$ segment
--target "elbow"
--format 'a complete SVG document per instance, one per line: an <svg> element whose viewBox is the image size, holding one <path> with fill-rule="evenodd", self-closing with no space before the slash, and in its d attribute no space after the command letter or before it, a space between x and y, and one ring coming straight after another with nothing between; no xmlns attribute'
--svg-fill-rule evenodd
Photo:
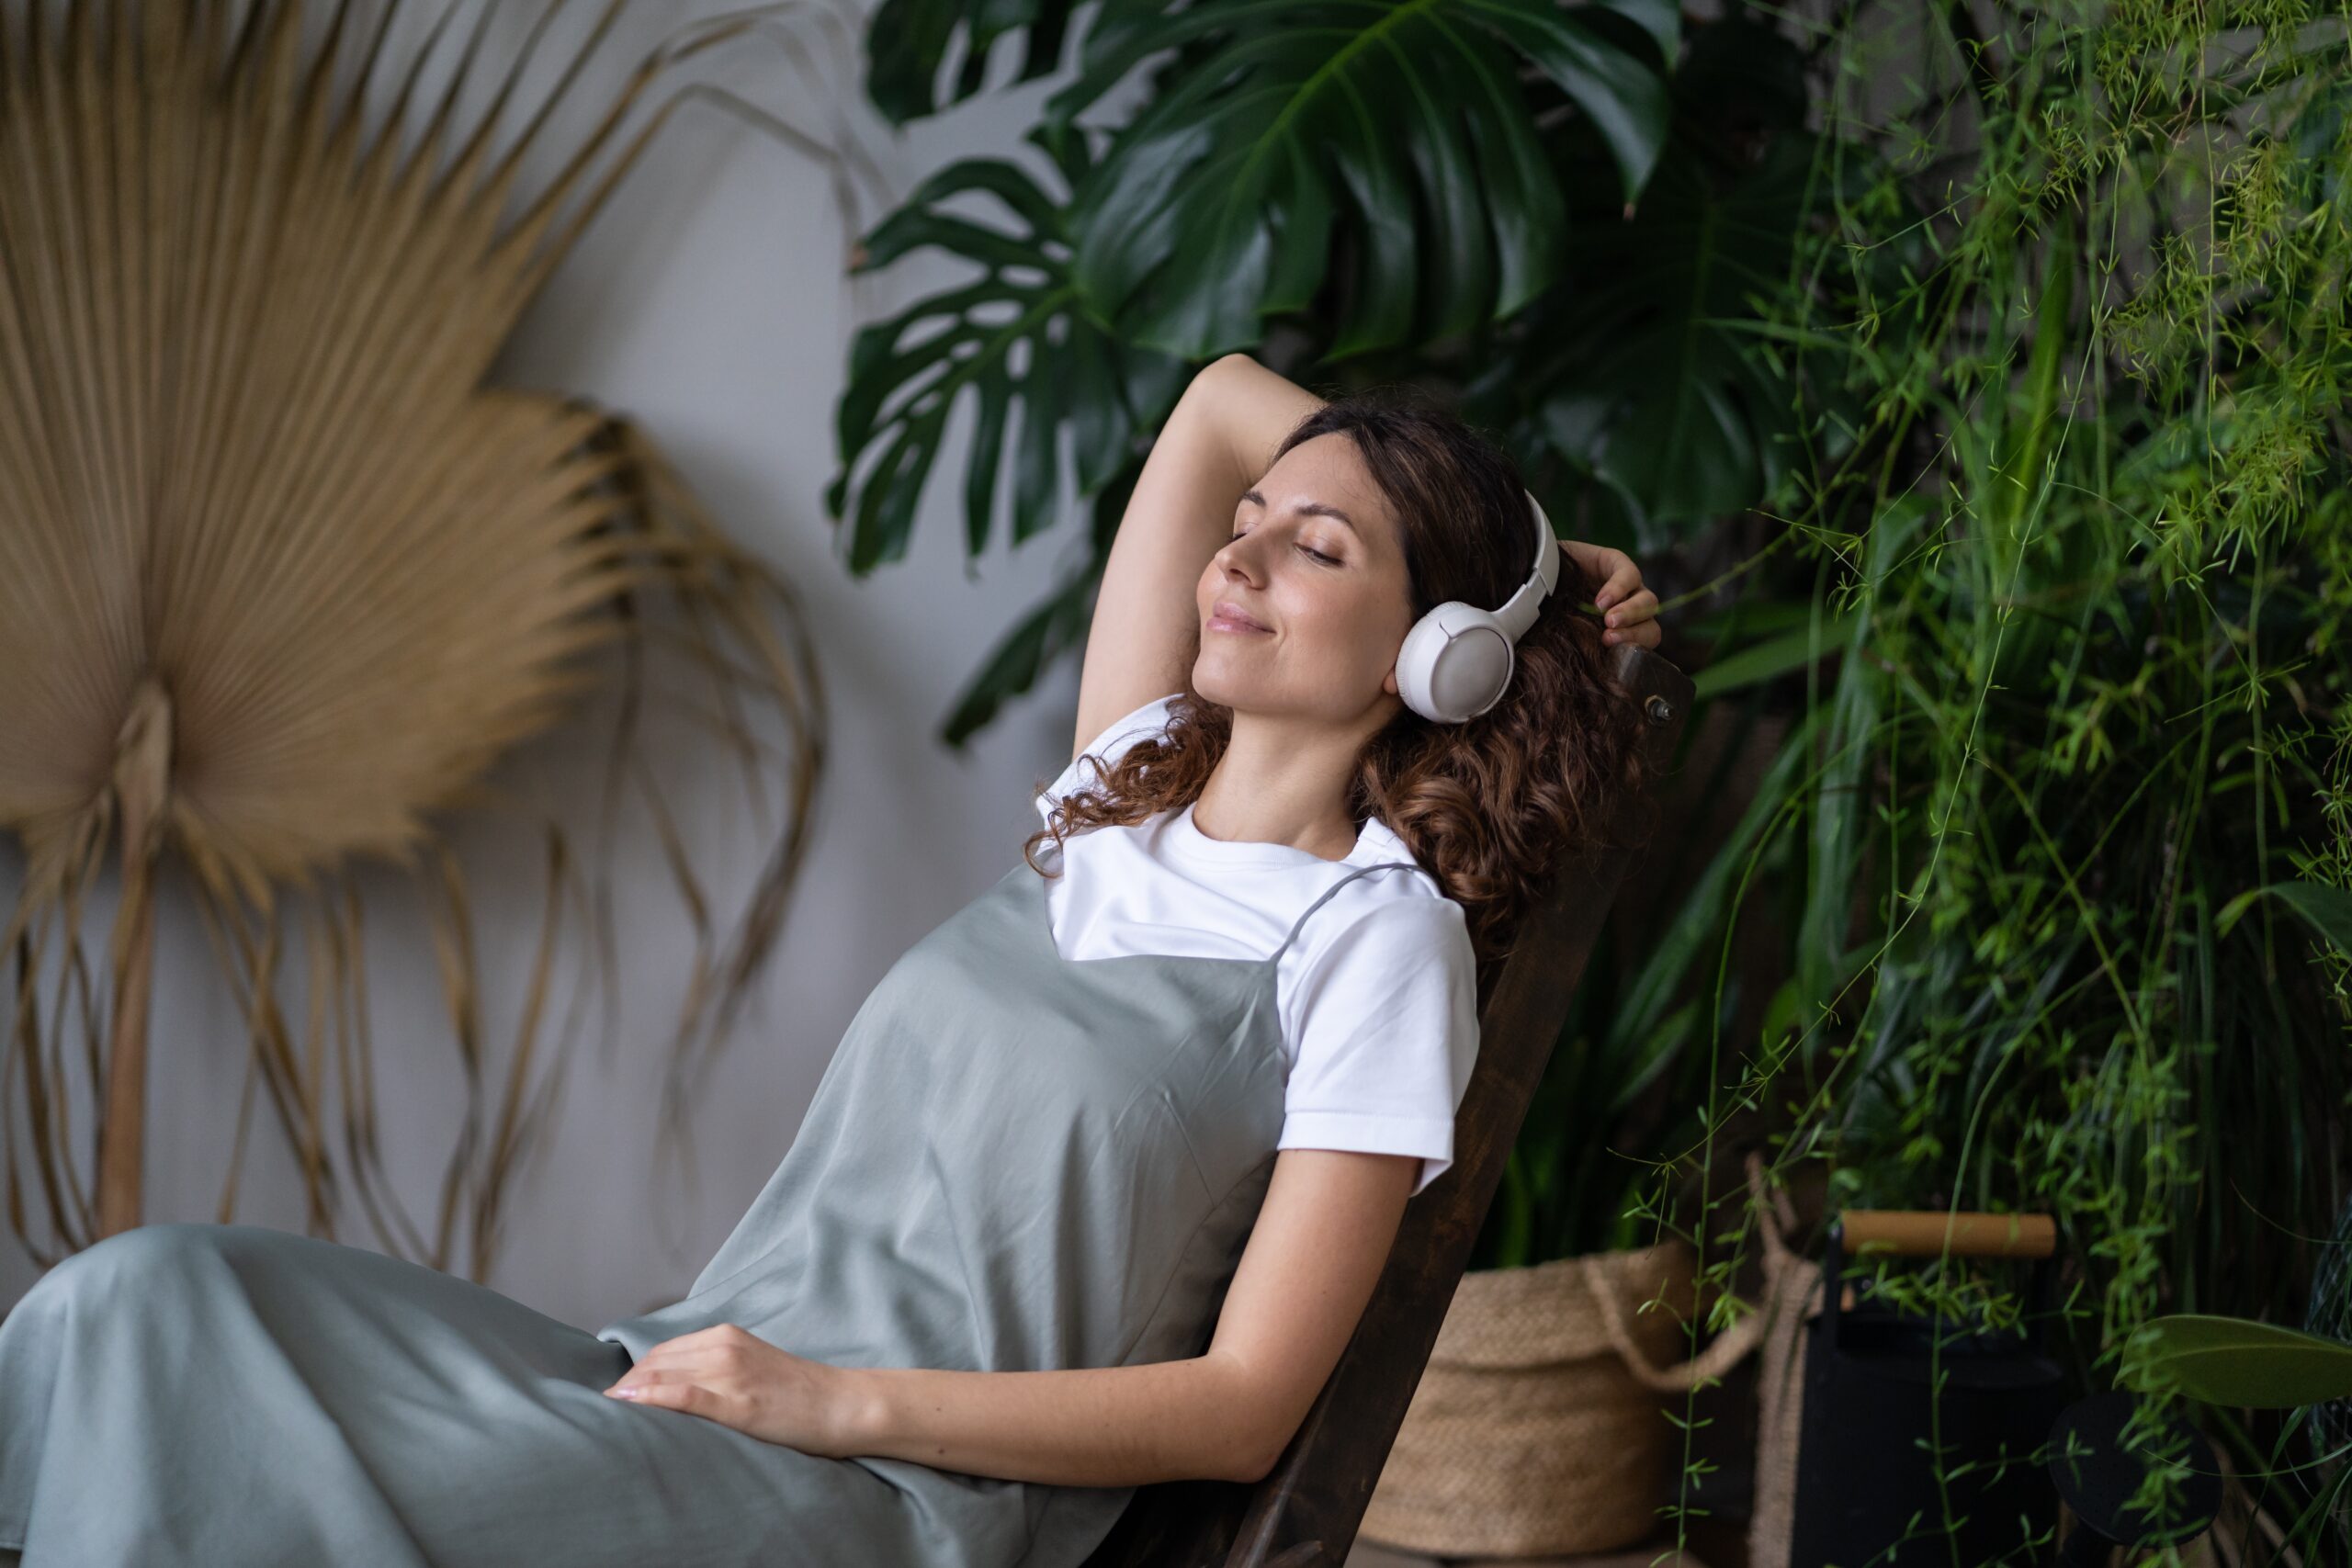
<svg viewBox="0 0 2352 1568"><path fill-rule="evenodd" d="M1195 382L1213 383L1253 371L1263 373L1264 367L1244 351L1237 350L1227 353L1195 371L1193 378Z"/></svg>
<svg viewBox="0 0 2352 1568"><path fill-rule="evenodd" d="M1220 1479L1244 1485L1254 1485L1262 1481L1271 1473L1279 1456L1265 1458L1254 1450L1241 1450L1244 1462L1226 1465L1221 1472Z"/></svg>
<svg viewBox="0 0 2352 1568"><path fill-rule="evenodd" d="M1274 1471L1303 1423L1305 1412L1281 1400L1282 1408L1273 1407L1277 1396L1266 1379L1211 1349L1202 1357L1204 1367L1215 1368L1218 1381L1208 1393L1204 1425L1212 1446L1208 1459L1193 1473L1246 1485L1255 1485Z"/></svg>
<svg viewBox="0 0 2352 1568"><path fill-rule="evenodd" d="M1232 1447L1224 1478L1243 1484L1253 1485L1264 1480L1278 1465L1295 1429L1295 1423L1281 1432L1276 1439L1236 1442Z"/></svg>

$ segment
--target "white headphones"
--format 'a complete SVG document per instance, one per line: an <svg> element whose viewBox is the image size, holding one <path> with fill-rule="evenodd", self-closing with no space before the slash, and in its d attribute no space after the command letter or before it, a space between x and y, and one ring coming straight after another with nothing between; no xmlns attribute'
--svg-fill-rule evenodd
<svg viewBox="0 0 2352 1568"><path fill-rule="evenodd" d="M1559 574L1561 547L1544 511L1531 491L1527 496L1538 534L1538 552L1531 576L1502 606L1491 612L1458 600L1439 604L1419 617L1402 643L1395 666L1400 695L1407 706L1423 717L1440 723L1461 723L1487 711L1507 690L1515 667L1514 644L1534 621L1543 600L1552 592Z"/></svg>

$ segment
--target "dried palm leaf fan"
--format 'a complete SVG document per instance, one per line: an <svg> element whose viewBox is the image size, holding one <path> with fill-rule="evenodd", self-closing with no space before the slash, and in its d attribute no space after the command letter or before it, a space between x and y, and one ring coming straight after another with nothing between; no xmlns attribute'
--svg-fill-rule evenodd
<svg viewBox="0 0 2352 1568"><path fill-rule="evenodd" d="M580 402L482 384L518 314L673 107L703 86L653 103L648 88L681 60L754 24L755 11L679 35L642 60L541 192L503 220L521 160L616 20L621 0L594 12L555 88L503 151L498 124L564 0L544 6L477 120L463 127L456 106L484 50L485 5L437 104L419 93L419 69L456 13L445 8L403 69L386 45L401 0L385 0L368 27L300 3L76 3L0 11L0 827L22 840L24 879L4 932L15 986L0 1065L0 1125L11 1226L41 1264L140 1221L156 877L178 867L251 1034L250 1066L219 1217L231 1218L256 1078L301 1165L312 1232L330 1235L347 1183L385 1250L447 1269L462 1216L476 1279L488 1273L506 1183L540 1133L571 1031L549 1029L551 976L568 909L584 932L580 971L611 977L601 859L583 870L560 818L548 818L548 922L503 1069L477 996L463 874L438 824L449 808L483 801L492 762L598 690L615 716L599 809L605 846L626 801L639 801L659 831L701 943L664 1085L664 1142L679 1129L689 1064L707 1055L774 938L804 846L825 720L802 620L786 586L709 525L648 444L625 423ZM468 1099L429 1240L391 1197L379 1157L356 863L383 861L425 901ZM690 671L763 816L764 863L738 915L713 912L640 754L647 670L672 659ZM121 875L100 987L84 949L84 915L110 860ZM396 96L371 132L363 97L379 70L401 69ZM75 1122L92 1123L94 1182L82 1179Z"/></svg>

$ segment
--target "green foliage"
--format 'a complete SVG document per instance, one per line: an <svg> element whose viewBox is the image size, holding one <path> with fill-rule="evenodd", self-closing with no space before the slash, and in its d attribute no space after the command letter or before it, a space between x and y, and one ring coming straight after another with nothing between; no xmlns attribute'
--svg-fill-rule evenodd
<svg viewBox="0 0 2352 1568"><path fill-rule="evenodd" d="M1517 71L1529 64L1583 112L1616 164L1625 200L1638 192L1657 160L1668 118L1657 55L1672 50L1679 20L1669 0L1607 0L1565 8L1550 0L1429 0L1410 6L1365 5L1364 0L1283 0L1276 27L1265 0L1200 0L1181 8L1114 1L1087 32L1079 78L1046 105L1046 132L1060 141L1075 117L1148 60L1176 52L1152 101L1125 127L1079 195L1072 218L1077 282L1095 310L1133 339L1199 363L1259 342L1264 315L1308 310L1332 270L1335 223L1347 220L1354 264L1333 315L1329 359L1453 335L1511 313L1549 287L1558 272L1565 220L1556 172L1545 161Z"/></svg>
<svg viewBox="0 0 2352 1568"><path fill-rule="evenodd" d="M2223 910L2216 927L2224 933L2255 897L2267 895L2279 898L2301 914L2339 955L2352 955L2352 890L2308 881L2290 881L2255 888L2236 898Z"/></svg>
<svg viewBox="0 0 2352 1568"><path fill-rule="evenodd" d="M1822 567L1847 638L1834 666L1805 659L1791 745L1804 755L1758 795L1778 838L1725 850L1793 936L1785 998L1760 1040L1700 1043L1708 1058L1734 1059L1684 1156L1661 1163L1641 1213L1701 1246L1711 1280L1732 1282L1754 1236L1719 1175L1739 1147L1767 1147L1776 1179L1820 1165L1833 1206L2048 1212L2059 1219L2069 1282L2054 1333L2080 1385L2168 1387L2166 1313L2300 1320L2310 1303L2313 1239L2328 1234L2347 1185L2343 957L2319 938L2352 889L2342 621L2352 605L2346 525L2346 284L2352 264L2342 11L2296 4L2020 8L1862 4L1812 38L1827 221L1803 231L1790 312L1769 324L1788 342L1842 345L1808 364L1787 485L1769 502ZM2256 1501L2287 1523L2306 1560L2338 1560L2347 1545L2339 1452L2317 1468L2277 1462L2281 1427L2215 1417ZM2021 1305L2002 1271L1950 1258L1878 1267L1875 1285L1893 1304L1964 1323L2014 1319ZM2159 1467L2142 1500L2159 1513L2177 1499L2180 1471ZM1706 917L1724 953L1737 904Z"/></svg>
<svg viewBox="0 0 2352 1568"><path fill-rule="evenodd" d="M1757 1219L1732 1172L1758 1147L1776 1184L1815 1168L1835 1206L2050 1212L2067 1258L2063 1313L2047 1327L2079 1385L2164 1388L2167 1316L2345 1322L2346 1306L2313 1300L2313 1256L2345 1211L2352 956L2331 942L2352 899L2352 721L2342 630L2351 611L2352 107L2345 10L2299 0L1962 5L1871 0L1789 15L1758 5L1688 27L1667 93L1649 62L1678 47L1665 6L1489 5L1451 54L1431 22L1453 6L1284 6L1320 28L1254 28L1257 6L1106 6L1094 18L1079 73L1037 135L1070 197L990 176L1025 227L994 241L933 217L903 220L981 264L1001 303L944 296L967 341L934 351L876 335L853 370L835 511L866 438L898 437L856 508L865 563L901 548L947 404L1016 342L1089 393L1039 405L1046 425L1116 404L1080 452L1088 548L957 701L957 740L1075 642L1137 461L1190 362L1283 331L1303 379L1428 380L1510 446L1557 515L1639 548L1653 581L1686 581L1701 694L1731 739L1700 798L1725 792L1747 735L1781 738L1719 848L1653 844L1638 874L1664 893L1597 953L1472 1261L1496 1267L1683 1234L1710 1286L1751 1282ZM2244 1409L2204 1411L2247 1490L2309 1562L2352 1555L2342 1442L2290 1462L2290 1421ZM1982 1326L2020 1321L2014 1280L1962 1258L1880 1264L1871 1282L1892 1304ZM973 449L1023 444L1015 538L1046 525L1050 440L1009 433L1001 411ZM1097 159L1076 114L1149 62L1148 92ZM967 485L973 553L988 540L994 468ZM2177 1501L2180 1472L2159 1466L2141 1501L2159 1516ZM918 409L886 411L889 389L926 375ZM1676 1519L1703 1511L1694 1456ZM2288 1561L2257 1527L2241 1561Z"/></svg>
<svg viewBox="0 0 2352 1568"><path fill-rule="evenodd" d="M1527 352L1510 360L1507 374L1541 390L1535 401L1544 444L1577 472L1597 480L1636 524L1705 522L1740 510L1778 487L1798 432L1797 345L1761 338L1751 302L1775 299L1786 289L1796 233L1827 199L1814 139L1805 130L1801 56L1778 31L1736 13L1722 23L1696 30L1672 83L1677 130L1641 200L1623 222L1586 221L1576 225L1569 265L1574 285L1549 293L1526 326ZM1590 191L1587 200L1596 208L1612 192Z"/></svg>
<svg viewBox="0 0 2352 1568"><path fill-rule="evenodd" d="M867 30L866 96L893 125L901 126L966 101L980 93L993 46L1000 38L1019 37L1023 43L1023 60L1010 85L1031 82L1056 71L1075 6L1072 0L993 0L972 6L960 0L881 0ZM941 67L959 38L965 47L954 88L943 100L936 91Z"/></svg>
<svg viewBox="0 0 2352 1568"><path fill-rule="evenodd" d="M2352 1397L2352 1346L2290 1329L2243 1319L2199 1314L2171 1314L2146 1325L2151 1348L2138 1370L2152 1388L2166 1382L2190 1397L2226 1406L2289 1409Z"/></svg>
<svg viewBox="0 0 2352 1568"><path fill-rule="evenodd" d="M933 246L981 265L982 276L859 331L853 344L848 387L835 413L842 466L825 494L837 516L845 509L852 470L870 446L881 453L862 481L848 554L850 569L861 574L906 552L918 504L955 406L968 390L976 415L964 491L967 552L976 557L987 549L994 527L998 470L1016 396L1022 412L1014 444L1012 537L1018 544L1049 526L1059 512L1061 469L1057 440L1065 423L1072 432L1079 487L1089 493L1104 484L1139 434L1164 420L1190 373L1178 362L1108 335L1085 311L1067 264L1064 212L1026 172L1000 159L958 160L933 175L865 238L855 271L879 269L919 247ZM1023 227L1011 232L946 211L944 203L969 193L993 197ZM1059 169L1071 181L1087 175L1082 143L1057 143L1067 150ZM941 317L940 330L911 335Z"/></svg>
<svg viewBox="0 0 2352 1568"><path fill-rule="evenodd" d="M956 406L974 411L963 492L967 555L978 558L996 537L997 488L1011 448L1012 543L1025 542L1064 516L1064 432L1079 508L1093 510L1083 557L982 660L941 731L956 745L1074 647L1136 468L1193 369L1231 349L1258 347L1276 322L1311 343L1311 362L1373 380L1435 374L1449 352L1488 370L1520 356L1539 302L1580 276L1569 245L1581 227L1616 226L1665 151L1672 117L1663 71L1677 51L1681 21L1672 0L1430 0L1405 6L1351 0L1211 0L1182 6L1110 0L1091 13L1073 80L1050 98L1029 140L1048 156L1063 193L1001 159L967 159L932 176L864 240L863 271L931 245L978 266L978 275L859 333L838 415L838 464L826 503L851 530L846 562L858 574L901 557ZM941 107L938 75L959 39L965 61L944 103L978 91L990 44L1025 37L1020 81L1039 73L1072 14L1067 6L888 2L868 28L868 94L896 121ZM1122 121L1080 120L1140 71L1147 89ZM1761 471L1752 453L1705 464L1718 496ZM1572 218L1567 196L1599 174L1610 199ZM1669 470L1614 479L1637 505ZM977 198L1007 209L1009 227L965 210Z"/></svg>

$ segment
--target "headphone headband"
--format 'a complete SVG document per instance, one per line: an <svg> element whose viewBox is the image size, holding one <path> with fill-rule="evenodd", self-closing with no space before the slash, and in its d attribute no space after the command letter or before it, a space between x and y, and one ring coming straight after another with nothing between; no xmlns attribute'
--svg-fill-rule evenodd
<svg viewBox="0 0 2352 1568"><path fill-rule="evenodd" d="M1529 579L1493 614L1497 626L1515 643L1533 622L1542 604L1556 585L1560 568L1561 547L1544 510L1531 491L1526 495L1537 533L1536 555Z"/></svg>

